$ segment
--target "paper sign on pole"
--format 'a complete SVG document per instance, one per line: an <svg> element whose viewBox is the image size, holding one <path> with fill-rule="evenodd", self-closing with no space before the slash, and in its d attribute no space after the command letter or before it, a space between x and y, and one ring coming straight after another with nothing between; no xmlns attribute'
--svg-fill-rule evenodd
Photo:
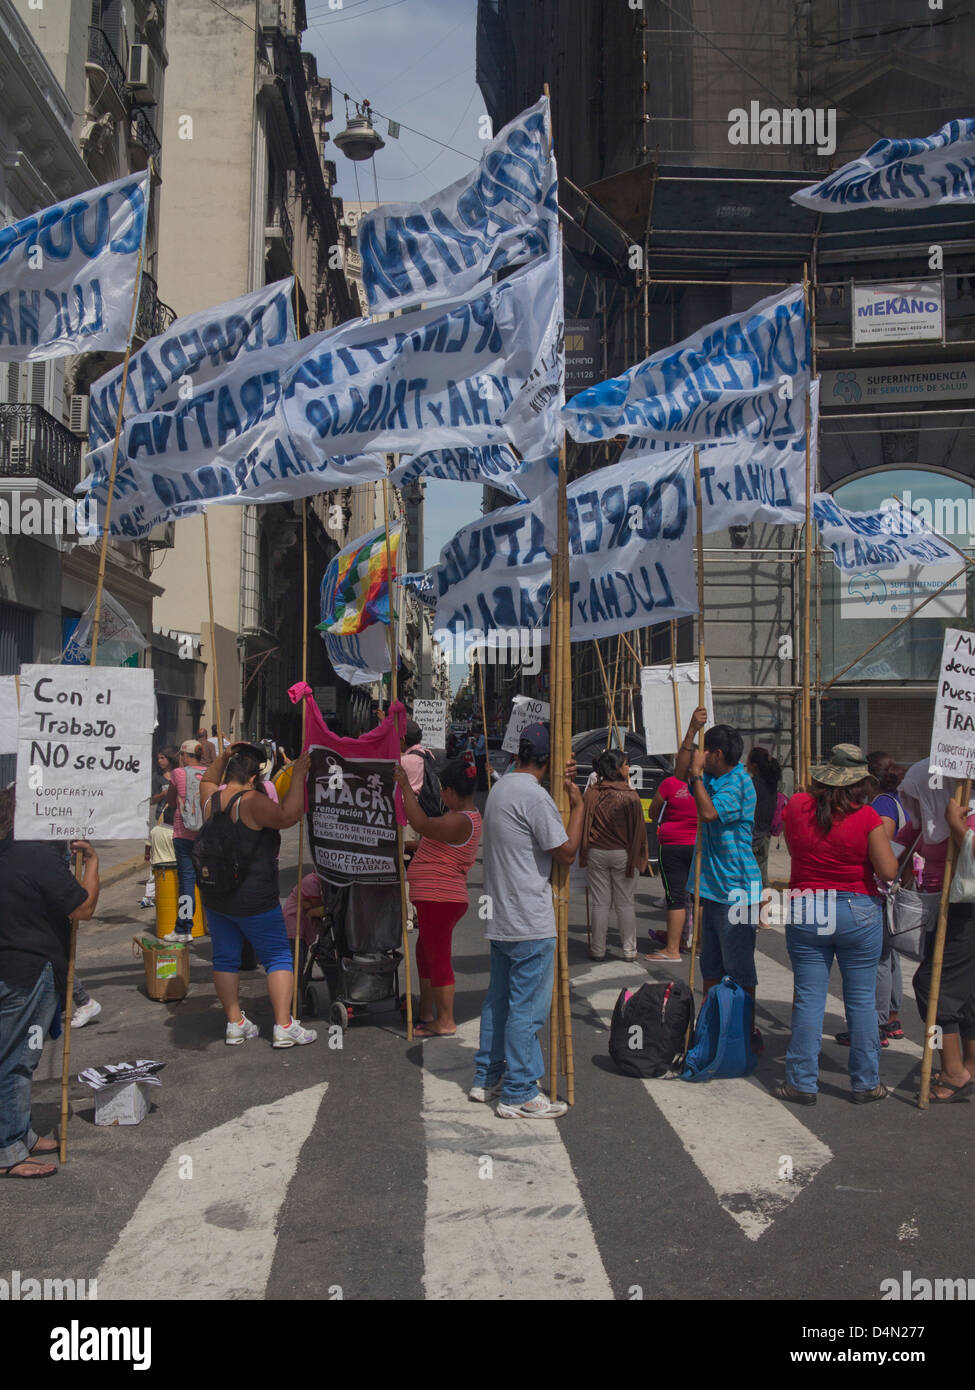
<svg viewBox="0 0 975 1390"><path fill-rule="evenodd" d="M22 840L55 840L78 839L105 841L145 838L151 788L152 735L154 720L154 679L152 670L113 667L95 668L30 663L21 667L15 823L15 838Z"/></svg>
<svg viewBox="0 0 975 1390"><path fill-rule="evenodd" d="M677 753L694 709L699 707L698 661L689 663L641 668L641 690L647 754ZM708 712L708 727L715 722L711 682L710 667L706 663L706 683L705 706ZM680 727L678 730L674 696L674 681L676 677L680 716Z"/></svg>
<svg viewBox="0 0 975 1390"><path fill-rule="evenodd" d="M547 722L551 716L549 703L517 694L513 701L513 707L502 744L503 751L517 755L521 731L529 725L539 722Z"/></svg>
<svg viewBox="0 0 975 1390"><path fill-rule="evenodd" d="M945 632L934 714L930 755L930 767L939 769L944 776L968 779L975 777L975 632L948 628Z"/></svg>
<svg viewBox="0 0 975 1390"><path fill-rule="evenodd" d="M18 728L18 705L15 676L0 676L0 755L16 754L17 750Z"/></svg>
<svg viewBox="0 0 975 1390"><path fill-rule="evenodd" d="M422 743L429 748L434 749L446 748L446 700L420 699L413 702L413 718L422 730Z"/></svg>

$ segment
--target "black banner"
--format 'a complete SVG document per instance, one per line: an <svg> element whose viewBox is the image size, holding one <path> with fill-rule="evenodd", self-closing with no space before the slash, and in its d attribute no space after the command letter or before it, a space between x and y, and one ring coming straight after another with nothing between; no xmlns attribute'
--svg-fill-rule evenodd
<svg viewBox="0 0 975 1390"><path fill-rule="evenodd" d="M394 760L350 759L321 746L310 748L308 829L315 869L322 880L341 886L353 883L386 884L397 883L397 830L394 806Z"/></svg>

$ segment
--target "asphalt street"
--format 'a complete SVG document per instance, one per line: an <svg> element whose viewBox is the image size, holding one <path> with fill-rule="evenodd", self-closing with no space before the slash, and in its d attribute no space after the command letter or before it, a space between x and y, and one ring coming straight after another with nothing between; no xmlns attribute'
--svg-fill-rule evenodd
<svg viewBox="0 0 975 1390"><path fill-rule="evenodd" d="M959 1219L959 1191L972 1161L975 1105L915 1108L922 1028L911 997L902 1010L908 1036L882 1053L882 1079L897 1089L886 1103L852 1106L845 1071L848 1054L831 1036L845 1025L834 993L827 1013L819 1104L799 1111L773 1098L787 1046L791 979L781 928L760 931L758 1016L767 1047L752 1078L704 1085L623 1078L608 1061L608 1021L618 989L672 968L624 963L612 931L609 959L595 965L587 956L584 899L572 900L570 952L576 1085L575 1105L560 1122L505 1121L466 1100L488 954L474 906L455 932L458 1037L409 1044L397 1015L364 1019L337 1036L322 1022L317 1044L281 1052L270 1048L271 1019L261 970L241 977L244 1008L261 1027L261 1038L229 1049L209 976L209 942L193 946L191 992L178 1004L150 1002L130 939L152 923L139 907L142 876L130 875L103 891L96 920L80 927L79 974L104 1009L99 1020L72 1034L69 1161L52 1181L0 1184L0 1276L98 1279L98 1298L419 1300L424 1299L879 1300L884 1278L970 1278L973 1270L970 1223ZM148 1118L136 1127L94 1127L92 1094L75 1079L85 1066L146 1058L166 1063ZM59 1116L60 1045L47 1044L35 1085L35 1126L49 1133ZM660 883L644 879L639 890L641 936L663 920ZM296 830L282 850L282 894L295 882ZM471 874L472 905L482 884L480 862Z"/></svg>

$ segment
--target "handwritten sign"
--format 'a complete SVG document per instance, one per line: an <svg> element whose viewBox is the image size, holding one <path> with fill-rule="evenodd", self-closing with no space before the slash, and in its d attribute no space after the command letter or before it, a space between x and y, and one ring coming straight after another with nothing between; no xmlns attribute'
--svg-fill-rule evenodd
<svg viewBox="0 0 975 1390"><path fill-rule="evenodd" d="M414 700L413 717L422 730L422 743L430 749L446 748L446 702L441 700Z"/></svg>
<svg viewBox="0 0 975 1390"><path fill-rule="evenodd" d="M154 718L154 683L152 670L29 664L21 667L16 796L15 837L21 840L82 839L104 841L144 838L151 778L151 747Z"/></svg>
<svg viewBox="0 0 975 1390"><path fill-rule="evenodd" d="M342 887L353 882L377 884L398 883L397 856L397 827L394 805L394 761L389 759L350 759L320 746L311 746L308 795L308 828L313 860L320 879Z"/></svg>
<svg viewBox="0 0 975 1390"><path fill-rule="evenodd" d="M0 756L17 753L18 723L18 705L15 675L0 677Z"/></svg>
<svg viewBox="0 0 975 1390"><path fill-rule="evenodd" d="M519 741L522 730L531 724L549 721L550 705L546 702L519 695L514 697L512 711L502 744L503 751L518 754Z"/></svg>
<svg viewBox="0 0 975 1390"><path fill-rule="evenodd" d="M930 765L950 777L975 778L975 633L950 628L945 631L932 730Z"/></svg>
<svg viewBox="0 0 975 1390"><path fill-rule="evenodd" d="M693 712L699 705L699 669L697 661L690 663L642 668L641 673L641 690L647 754L676 753ZM711 684L710 668L706 665L706 683L705 706L708 712L708 727L715 722ZM679 703L679 728L674 696L675 679Z"/></svg>

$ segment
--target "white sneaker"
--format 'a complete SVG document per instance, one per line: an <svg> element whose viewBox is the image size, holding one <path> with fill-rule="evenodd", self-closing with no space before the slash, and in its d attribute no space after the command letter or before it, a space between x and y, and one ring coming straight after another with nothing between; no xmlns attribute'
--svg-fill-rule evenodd
<svg viewBox="0 0 975 1390"><path fill-rule="evenodd" d="M277 1048L287 1048L297 1045L305 1045L315 1042L318 1036L315 1030L304 1029L298 1020L292 1019L290 1024L286 1029L276 1024L274 1026L272 1047Z"/></svg>
<svg viewBox="0 0 975 1390"><path fill-rule="evenodd" d="M242 1013L240 1022L234 1023L228 1021L226 1026L225 1041L227 1045L240 1045L247 1039L259 1036L259 1028Z"/></svg>
<svg viewBox="0 0 975 1390"><path fill-rule="evenodd" d="M568 1106L566 1102L552 1102L543 1093L538 1093L534 1098L516 1105L499 1104L496 1112L499 1117L508 1118L559 1118L566 1113Z"/></svg>
<svg viewBox="0 0 975 1390"><path fill-rule="evenodd" d="M87 1003L79 1007L72 1013L71 1027L82 1027L99 1016L103 1007L93 999L89 999Z"/></svg>
<svg viewBox="0 0 975 1390"><path fill-rule="evenodd" d="M488 1087L474 1086L468 1090L468 1099L473 1102L486 1103L499 1097L503 1088L503 1080L500 1080Z"/></svg>
<svg viewBox="0 0 975 1390"><path fill-rule="evenodd" d="M184 932L174 931L163 936L161 940L171 943L182 943L189 946L192 938L190 932Z"/></svg>

